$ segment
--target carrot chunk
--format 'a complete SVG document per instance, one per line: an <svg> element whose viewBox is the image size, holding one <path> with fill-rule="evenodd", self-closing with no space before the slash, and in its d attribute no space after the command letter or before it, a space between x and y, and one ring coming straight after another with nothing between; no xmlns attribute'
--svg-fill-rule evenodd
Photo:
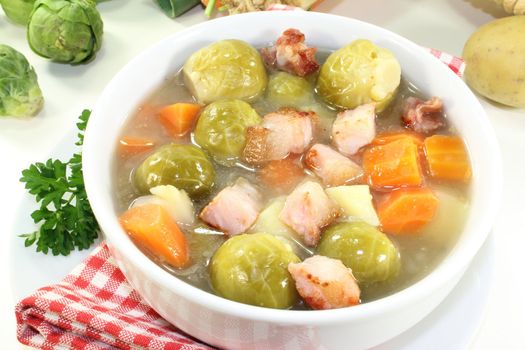
<svg viewBox="0 0 525 350"><path fill-rule="evenodd" d="M393 132L385 132L377 135L374 139L371 144L374 145L384 145L393 141L401 139L408 138L414 142L418 146L423 146L423 136L418 133L410 131L395 131Z"/></svg>
<svg viewBox="0 0 525 350"><path fill-rule="evenodd" d="M181 137L188 133L192 128L202 107L198 104L186 103L176 103L162 108L159 112L160 121L169 134L174 137Z"/></svg>
<svg viewBox="0 0 525 350"><path fill-rule="evenodd" d="M471 170L467 153L463 141L458 136L434 135L425 139L424 143L424 147L427 160L429 173L434 178L443 180L460 181L467 182L471 176Z"/></svg>
<svg viewBox="0 0 525 350"><path fill-rule="evenodd" d="M418 186L422 184L422 177L421 173L418 147L412 137L402 137L398 139L382 145L373 146L366 149L363 155L363 168L365 173L365 177L372 188L379 189L399 187Z"/></svg>
<svg viewBox="0 0 525 350"><path fill-rule="evenodd" d="M439 202L437 198L429 188L406 188L393 191L376 207L383 231L394 234L404 234L415 233L421 230L426 224L430 222L436 213Z"/></svg>
<svg viewBox="0 0 525 350"><path fill-rule="evenodd" d="M262 168L258 172L259 179L267 186L278 190L287 191L295 187L301 180L305 176L304 171L301 165L300 166L292 156L281 160L274 160L269 162Z"/></svg>
<svg viewBox="0 0 525 350"><path fill-rule="evenodd" d="M153 148L155 144L152 140L145 138L140 137L124 136L119 141L119 154L123 156L130 156L145 152Z"/></svg>
<svg viewBox="0 0 525 350"><path fill-rule="evenodd" d="M128 210L120 216L119 221L121 225L136 243L144 247L160 259L177 268L183 267L189 262L189 257L187 243L184 235L176 223L169 214L162 206L155 204L149 204L135 207Z"/></svg>

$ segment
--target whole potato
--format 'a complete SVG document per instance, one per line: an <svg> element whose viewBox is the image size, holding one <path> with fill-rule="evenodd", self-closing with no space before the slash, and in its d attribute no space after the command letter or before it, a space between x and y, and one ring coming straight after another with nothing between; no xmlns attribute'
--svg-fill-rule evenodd
<svg viewBox="0 0 525 350"><path fill-rule="evenodd" d="M465 45L463 54L466 64L465 78L470 87L487 98L506 105L516 107L525 107L525 16L512 16L493 21L479 28L469 39Z"/></svg>

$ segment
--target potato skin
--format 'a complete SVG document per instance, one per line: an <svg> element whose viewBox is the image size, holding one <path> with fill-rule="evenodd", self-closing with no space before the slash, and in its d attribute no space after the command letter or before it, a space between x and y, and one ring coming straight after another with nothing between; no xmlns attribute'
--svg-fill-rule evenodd
<svg viewBox="0 0 525 350"><path fill-rule="evenodd" d="M465 45L463 54L466 64L465 78L471 88L487 98L505 105L516 107L525 107L525 16L512 16L489 22L474 32Z"/></svg>

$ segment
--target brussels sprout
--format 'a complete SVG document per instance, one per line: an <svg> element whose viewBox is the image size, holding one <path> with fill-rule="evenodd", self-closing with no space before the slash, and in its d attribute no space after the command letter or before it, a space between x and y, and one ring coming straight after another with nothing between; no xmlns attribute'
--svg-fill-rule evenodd
<svg viewBox="0 0 525 350"><path fill-rule="evenodd" d="M141 193L146 193L152 188L161 185L172 185L187 192L191 196L197 196L209 193L214 184L215 178L215 171L210 161L203 151L194 145L169 144L161 147L143 161L134 174L134 184Z"/></svg>
<svg viewBox="0 0 525 350"><path fill-rule="evenodd" d="M309 82L306 79L283 72L280 72L270 76L267 91L267 97L269 101L279 106L286 106L300 108L307 104L313 100L313 89Z"/></svg>
<svg viewBox="0 0 525 350"><path fill-rule="evenodd" d="M32 11L35 0L0 0L0 4L2 7L7 17L14 22L18 24L25 25L27 24L31 11Z"/></svg>
<svg viewBox="0 0 525 350"><path fill-rule="evenodd" d="M202 112L198 120L195 130L195 140L198 144L209 152L217 162L227 166L233 165L240 157L245 146L246 140L246 131L247 127L259 124L262 120L255 110L246 102L239 100L221 100L208 105Z"/></svg>
<svg viewBox="0 0 525 350"><path fill-rule="evenodd" d="M22 117L35 115L41 108L44 102L40 88L38 84L36 73L27 60L22 54L9 46L0 44L0 116L5 116Z"/></svg>
<svg viewBox="0 0 525 350"><path fill-rule="evenodd" d="M400 268L400 256L397 249L387 236L374 227L363 222L355 222L351 223L341 223L331 226L324 232L318 247L318 254L341 260L347 267L351 268L354 275L359 282L370 283L384 281L397 276Z"/></svg>
<svg viewBox="0 0 525 350"><path fill-rule="evenodd" d="M27 36L30 47L37 54L57 62L76 64L88 61L95 57L96 52L100 49L102 43L103 23L93 0L36 0L28 23Z"/></svg>
<svg viewBox="0 0 525 350"><path fill-rule="evenodd" d="M376 101L376 111L380 112L388 105L393 98L400 83L401 71L399 63L393 54L387 49L378 47L368 40L357 40L331 54L321 68L317 83L317 91L326 102L339 108L352 109L360 105Z"/></svg>
<svg viewBox="0 0 525 350"><path fill-rule="evenodd" d="M255 48L240 40L224 40L216 42L193 53L183 67L183 72L186 84L200 103L207 104L222 99L239 99L247 101L255 100L263 93L267 83L266 71L260 55Z"/></svg>
<svg viewBox="0 0 525 350"><path fill-rule="evenodd" d="M216 252L212 259L210 269L211 282L214 289L218 294L225 298L243 303L266 307L283 309L288 308L295 304L298 298L293 280L287 269L289 263L295 263L300 261L290 247L272 235L261 233L254 233L235 236L226 241Z"/></svg>

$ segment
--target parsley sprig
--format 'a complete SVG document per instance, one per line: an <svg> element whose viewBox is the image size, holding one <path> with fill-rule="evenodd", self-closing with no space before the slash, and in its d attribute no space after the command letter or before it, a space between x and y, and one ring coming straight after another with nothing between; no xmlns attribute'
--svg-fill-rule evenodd
<svg viewBox="0 0 525 350"><path fill-rule="evenodd" d="M43 163L34 163L22 172L21 182L25 183L25 188L33 195L40 208L34 211L31 216L35 223L40 225L37 231L21 235L25 240L26 247L36 244L36 251L46 253L50 250L53 255L67 255L76 248L80 250L89 248L99 234L99 227L88 200L84 185L82 166L82 155L80 151L73 155L69 161L65 162L55 159L50 159ZM79 131L76 146L83 146L84 132L91 112L85 109L80 116L77 125Z"/></svg>

